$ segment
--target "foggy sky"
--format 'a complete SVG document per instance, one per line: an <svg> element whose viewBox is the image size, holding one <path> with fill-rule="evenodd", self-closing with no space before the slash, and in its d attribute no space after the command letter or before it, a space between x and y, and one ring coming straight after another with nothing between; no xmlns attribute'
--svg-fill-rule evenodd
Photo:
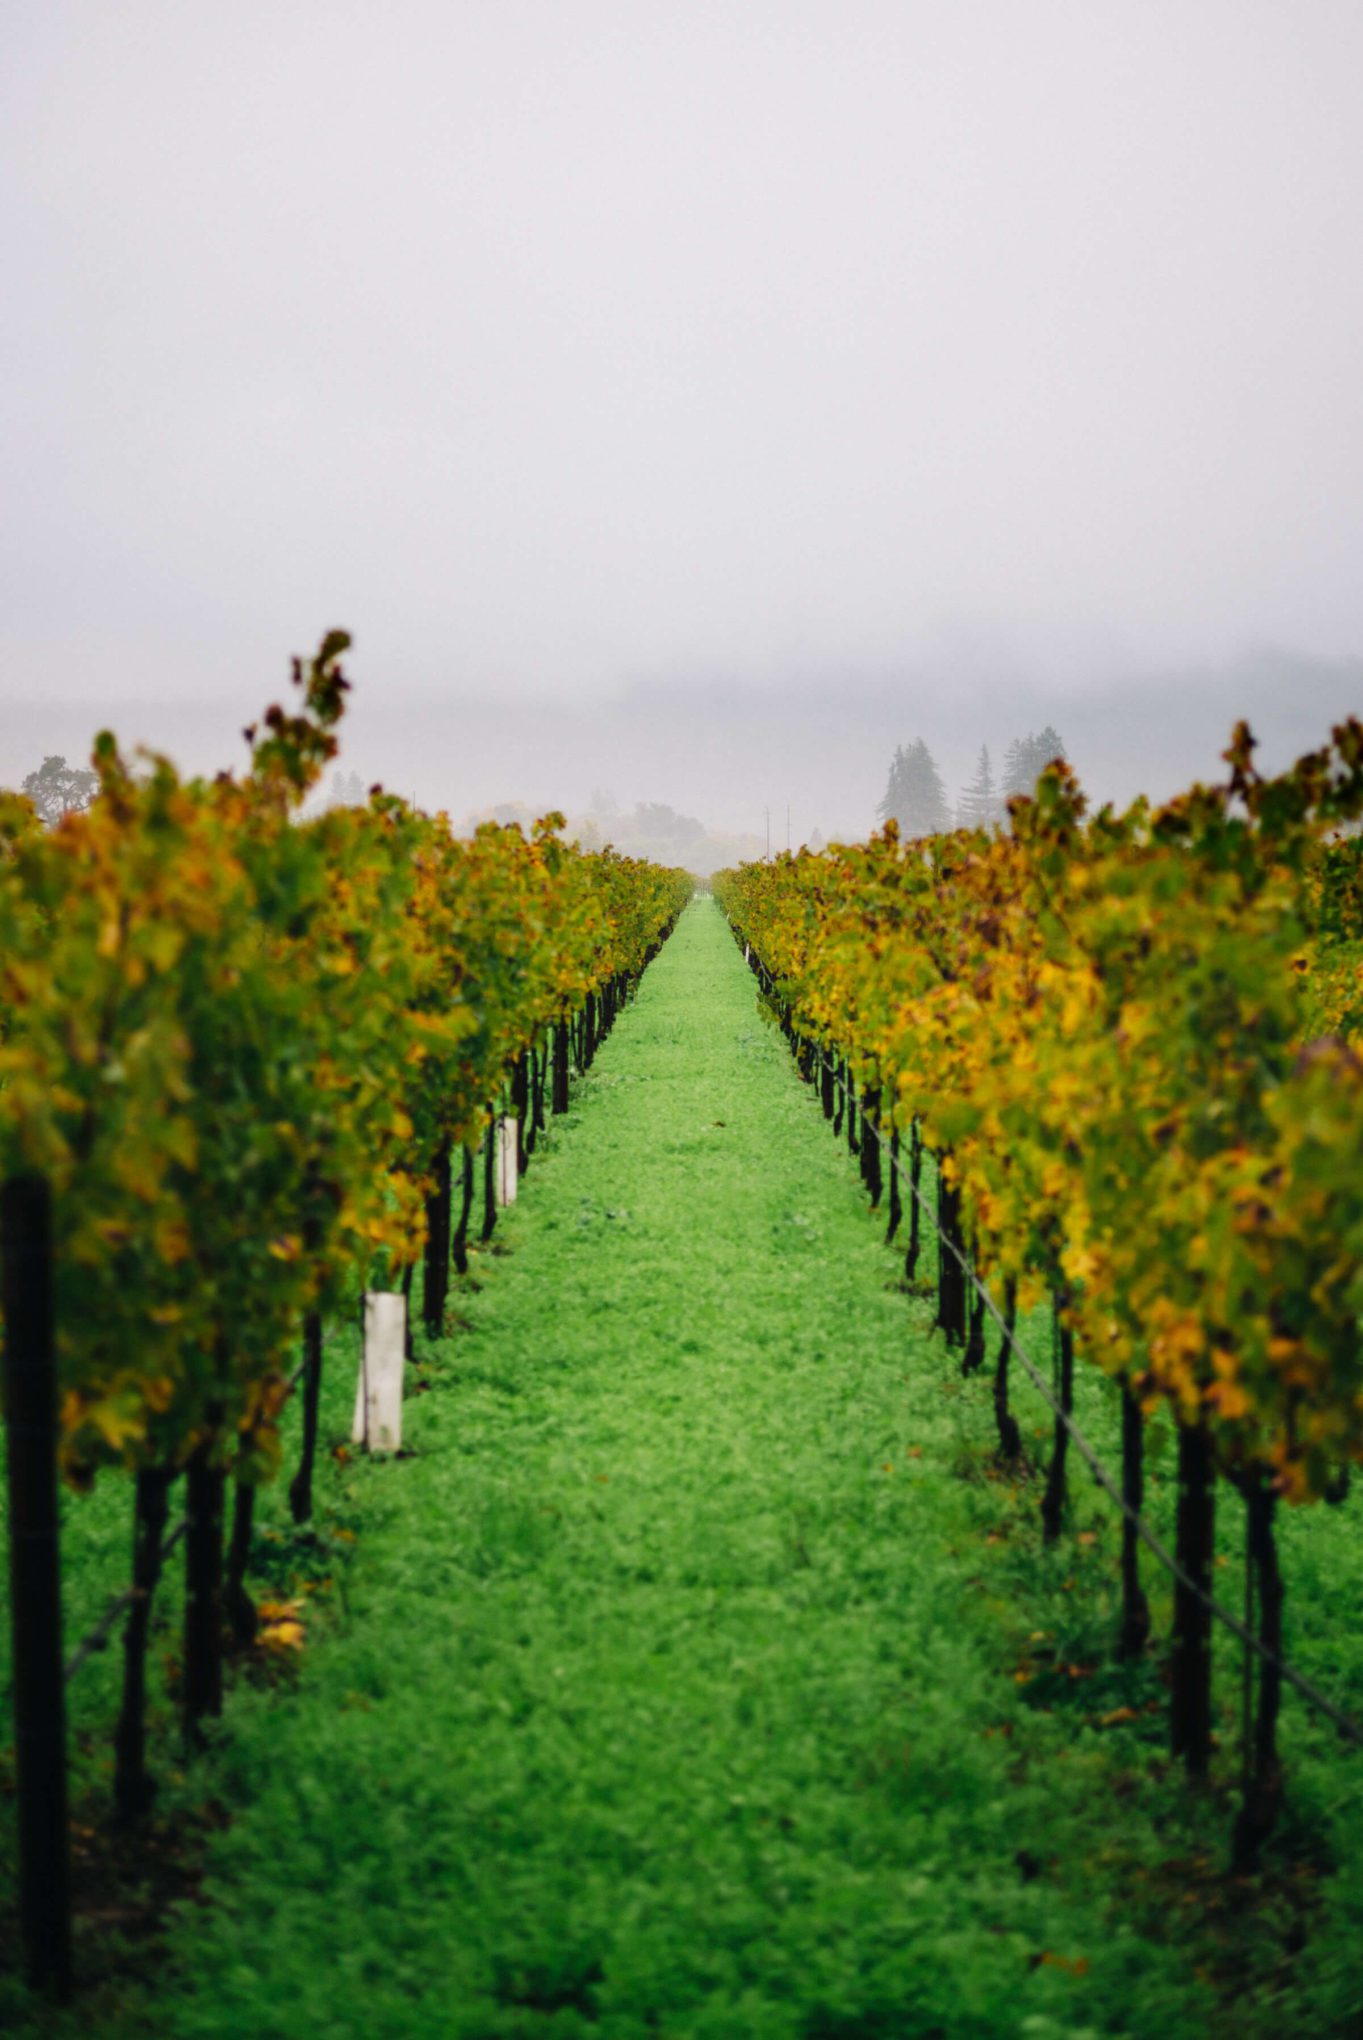
<svg viewBox="0 0 1363 2040"><path fill-rule="evenodd" d="M1101 794L1208 772L1235 712L1277 717L1286 749L1318 741L1325 716L1363 705L1363 9L1351 0L829 0L235 4L9 0L0 50L0 460L0 780L83 743L100 720L203 764L229 761L237 728L278 690L288 657L338 622L356 633L357 707L346 762L433 805L583 800L594 784L744 828L791 797L828 833L866 826L894 742L926 734L956 787L974 751L1054 718Z"/></svg>

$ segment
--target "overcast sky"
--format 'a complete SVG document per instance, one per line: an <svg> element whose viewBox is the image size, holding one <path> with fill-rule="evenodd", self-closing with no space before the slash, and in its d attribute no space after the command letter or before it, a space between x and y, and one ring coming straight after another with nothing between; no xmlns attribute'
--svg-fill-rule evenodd
<svg viewBox="0 0 1363 2040"><path fill-rule="evenodd" d="M359 703L348 759L430 802L585 797L588 781L730 821L795 778L812 812L830 742L809 701L846 699L848 745L928 735L958 778L980 736L997 745L1068 701L1103 790L1130 778L1133 729L1162 701L1152 776L1200 763L1240 675L1282 674L1306 744L1318 710L1363 688L1363 7L1355 0L536 0L269 1L8 0L0 29L0 466L0 777L13 777L99 720L206 755L277 689L287 658L337 621L355 632ZM878 797L887 759L858 755L831 770L823 827L856 827L862 780ZM730 751L770 730L782 764L752 757L740 788ZM678 746L690 701L715 741ZM499 753L487 704L507 704Z"/></svg>

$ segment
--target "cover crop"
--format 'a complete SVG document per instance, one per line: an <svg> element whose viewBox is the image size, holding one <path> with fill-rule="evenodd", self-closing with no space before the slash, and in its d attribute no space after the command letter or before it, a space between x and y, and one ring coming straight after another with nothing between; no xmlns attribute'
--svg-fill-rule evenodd
<svg viewBox="0 0 1363 2040"><path fill-rule="evenodd" d="M1136 1416L1166 1403L1181 1429L1180 1558L1200 1587L1210 1581L1213 1467L1245 1493L1263 1602L1265 1642L1276 1646L1282 1599L1272 1544L1273 1506L1337 1493L1342 1470L1363 1456L1363 1066L1359 839L1340 832L1363 812L1363 726L1352 720L1280 778L1260 777L1243 724L1227 750L1228 778L1156 808L1145 800L1092 815L1069 767L1051 765L1033 797L1010 801L1011 826L902 842L893 824L869 841L721 873L714 886L736 930L760 958L797 1039L843 1058L869 1113L936 1150L952 1233L1023 1307L1049 1288L1081 1357L1120 1383ZM1208 1760L1205 1613L1194 1596L1175 1642L1175 1741L1197 1770ZM1265 1790L1271 1801L1277 1685L1267 1664L1261 1705Z"/></svg>

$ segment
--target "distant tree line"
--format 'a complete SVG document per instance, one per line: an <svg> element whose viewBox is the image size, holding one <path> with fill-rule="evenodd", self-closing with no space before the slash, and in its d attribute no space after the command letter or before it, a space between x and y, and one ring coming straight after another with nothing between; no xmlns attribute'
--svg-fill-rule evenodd
<svg viewBox="0 0 1363 2040"><path fill-rule="evenodd" d="M98 775L92 770L70 765L61 754L46 756L41 767L24 777L20 790L31 802L42 820L51 827L67 813L83 811L91 804L99 789ZM336 770L329 788L319 797L318 811L338 806L363 806L367 800L367 790L358 773L346 774Z"/></svg>
<svg viewBox="0 0 1363 2040"><path fill-rule="evenodd" d="M1006 820L1006 803L1013 795L1030 795L1047 764L1067 756L1060 734L1049 724L1039 732L1013 739L1006 752L1000 781L995 780L988 746L982 744L975 773L954 804L949 803L940 771L925 741L918 737L908 747L898 746L891 764L886 792L876 811L881 824L893 818L904 836L914 838L940 833L955 827L989 826Z"/></svg>

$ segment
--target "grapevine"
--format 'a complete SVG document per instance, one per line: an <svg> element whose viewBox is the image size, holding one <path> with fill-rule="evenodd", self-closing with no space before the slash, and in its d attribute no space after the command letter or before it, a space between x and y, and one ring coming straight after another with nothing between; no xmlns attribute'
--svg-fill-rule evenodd
<svg viewBox="0 0 1363 2040"><path fill-rule="evenodd" d="M760 960L792 1035L841 1060L864 1110L937 1154L944 1227L1018 1309L1054 1295L1061 1343L1119 1384L1136 1419L1167 1407L1181 1439L1181 1560L1199 1582L1208 1573L1215 1470L1245 1494L1266 1622L1280 1623L1281 1597L1271 1532L1275 1504L1318 1501L1363 1454L1363 1175L1363 1064L1358 1053L1359 863L1356 838L1339 834L1363 809L1363 725L1351 721L1284 775L1260 777L1243 725L1227 750L1228 777L1158 808L1145 801L1092 814L1070 769L1052 765L1031 797L1010 802L1010 827L903 842L893 824L869 842L742 867L715 882L736 932ZM1174 1746L1197 1772L1210 1755L1209 1645L1194 1605L1180 1609L1175 1655ZM1046 1503L1047 1534L1057 1534L1063 1502L1065 1432L1059 1420ZM950 1339L968 1338L963 1301L946 1297L938 1315ZM1271 1819L1277 1758L1264 1755L1259 1826ZM1263 1713L1277 1712L1268 1672Z"/></svg>

